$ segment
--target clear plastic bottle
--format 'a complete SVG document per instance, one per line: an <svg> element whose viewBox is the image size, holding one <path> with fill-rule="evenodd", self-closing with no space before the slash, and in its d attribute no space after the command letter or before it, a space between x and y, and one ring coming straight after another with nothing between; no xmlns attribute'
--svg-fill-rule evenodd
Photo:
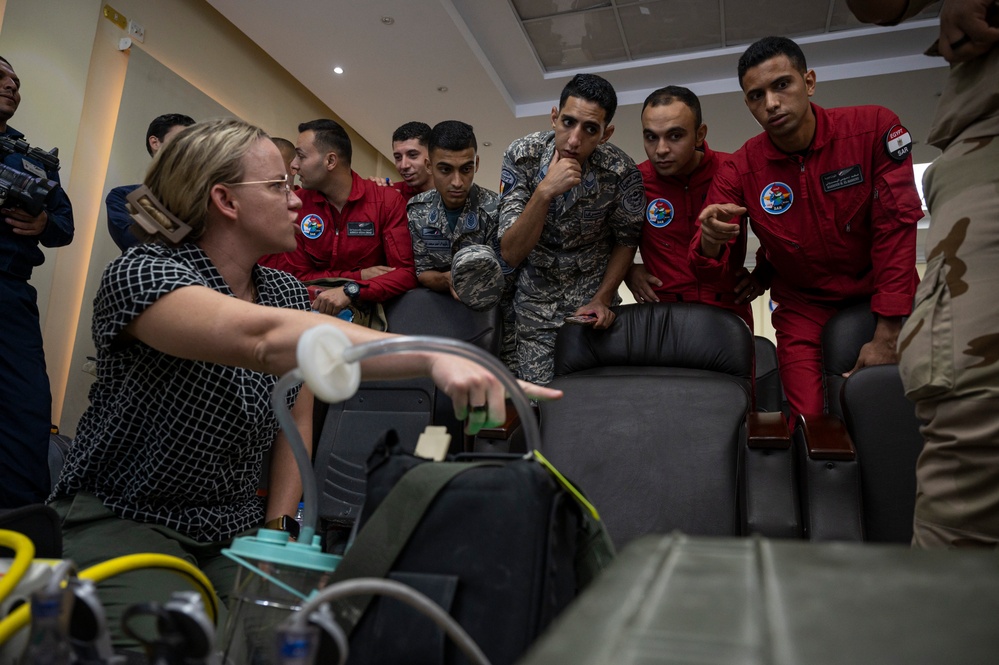
<svg viewBox="0 0 999 665"><path fill-rule="evenodd" d="M31 595L31 627L29 640L21 658L22 665L70 665L73 661L73 652L67 629L69 614L68 604L72 602L67 590L59 589L54 592L40 591Z"/></svg>

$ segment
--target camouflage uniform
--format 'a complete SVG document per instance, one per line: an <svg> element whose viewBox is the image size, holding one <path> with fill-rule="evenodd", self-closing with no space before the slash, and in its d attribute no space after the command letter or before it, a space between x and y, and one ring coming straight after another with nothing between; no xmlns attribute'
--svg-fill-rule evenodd
<svg viewBox="0 0 999 665"><path fill-rule="evenodd" d="M514 303L517 325L517 375L523 379L546 385L553 377L553 354L556 334L566 316L592 300L603 278L614 245L637 247L645 208L645 194L641 176L632 159L616 146L605 143L598 146L584 166L581 183L552 202L538 243L522 264ZM554 131L531 134L512 143L503 157L499 231L500 238L519 217L537 186L545 177L555 149Z"/></svg>
<svg viewBox="0 0 999 665"><path fill-rule="evenodd" d="M452 282L457 268L460 277L454 287L462 302L478 312L496 305L496 290L500 291L498 299L501 313L503 332L500 355L501 360L513 370L515 357L516 337L512 302L517 273L500 258L497 232L498 212L498 195L473 183L466 202L453 231L449 229L443 201L438 191L434 189L416 195L408 202L407 209L417 277L424 271L452 272ZM501 274L498 284L495 270L497 266Z"/></svg>
<svg viewBox="0 0 999 665"><path fill-rule="evenodd" d="M974 545L999 546L999 307L995 304L999 286L999 179L996 174L999 157L999 45L973 61L953 66L928 142L945 150L924 175L924 190L932 218L926 247L927 269L915 296L915 309L899 336L900 368L907 395L915 402L926 444L917 464L917 491L913 545L919 547ZM910 12L918 11L919 2L914 2Z"/></svg>

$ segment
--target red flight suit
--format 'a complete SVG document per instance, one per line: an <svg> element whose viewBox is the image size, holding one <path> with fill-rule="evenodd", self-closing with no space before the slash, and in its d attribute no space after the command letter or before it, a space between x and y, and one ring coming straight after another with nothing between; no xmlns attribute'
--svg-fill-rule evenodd
<svg viewBox="0 0 999 665"><path fill-rule="evenodd" d="M749 140L717 172L705 203L734 203L747 207L752 227L761 244L757 274L766 279L772 270L771 295L777 306L773 314L781 379L793 414L823 412L820 336L827 319L844 307L869 299L872 312L887 317L909 315L918 278L915 268L916 222L924 216L915 186L908 148L892 157L893 139L903 129L897 116L885 107L867 106L827 109L811 104L816 120L815 136L805 155L784 153L763 133ZM728 269L730 246L726 245L715 260L700 253L700 228L690 245L690 257L699 275L716 275Z"/></svg>
<svg viewBox="0 0 999 665"><path fill-rule="evenodd" d="M753 331L753 317L751 304L736 305L734 288L737 282L736 271L743 266L746 250L746 232L741 233L728 256L732 269L714 279L700 279L688 259L688 251L693 235L698 230L697 220L715 173L728 154L712 151L705 142L701 162L691 174L665 177L659 175L649 159L638 165L644 184L647 203L639 248L642 259L648 272L662 281L662 286L654 289L661 302L697 302L715 305L729 310L742 318Z"/></svg>
<svg viewBox="0 0 999 665"><path fill-rule="evenodd" d="M420 193L412 187L404 180L396 182L392 183L391 182L390 187L399 193L407 203L411 199L417 194Z"/></svg>
<svg viewBox="0 0 999 665"><path fill-rule="evenodd" d="M338 212L319 191L302 189L295 192L304 203L298 214L297 249L286 253L269 255L262 258L260 264L288 272L303 281L332 277L347 277L357 282L361 288L359 299L374 302L382 302L417 286L411 240L405 202L393 188L381 186L352 172L351 192L342 210ZM367 280L361 279L360 270L377 265L396 267L395 271Z"/></svg>

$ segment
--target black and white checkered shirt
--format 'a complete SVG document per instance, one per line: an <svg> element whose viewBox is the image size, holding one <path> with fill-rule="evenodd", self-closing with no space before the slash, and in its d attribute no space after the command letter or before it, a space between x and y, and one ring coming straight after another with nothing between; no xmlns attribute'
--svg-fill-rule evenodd
<svg viewBox="0 0 999 665"><path fill-rule="evenodd" d="M263 522L263 502L256 495L263 454L273 443L278 427L269 399L278 377L246 369L177 358L138 342L122 343L120 332L160 297L184 286L199 285L235 297L204 251L190 244L175 249L154 243L134 247L106 267L94 304L93 336L97 350L97 379L90 391L91 404L81 420L53 498L87 490L122 518L165 525L200 541L222 541ZM309 310L309 302L304 286L284 272L257 266L254 275L260 305Z"/></svg>

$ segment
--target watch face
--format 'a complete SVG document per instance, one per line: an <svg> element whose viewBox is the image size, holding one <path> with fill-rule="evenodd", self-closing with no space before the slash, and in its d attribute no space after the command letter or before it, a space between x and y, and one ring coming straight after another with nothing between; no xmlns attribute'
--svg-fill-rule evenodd
<svg viewBox="0 0 999 665"><path fill-rule="evenodd" d="M343 287L345 294L352 299L356 298L360 292L360 288L358 284L354 282L346 282Z"/></svg>

